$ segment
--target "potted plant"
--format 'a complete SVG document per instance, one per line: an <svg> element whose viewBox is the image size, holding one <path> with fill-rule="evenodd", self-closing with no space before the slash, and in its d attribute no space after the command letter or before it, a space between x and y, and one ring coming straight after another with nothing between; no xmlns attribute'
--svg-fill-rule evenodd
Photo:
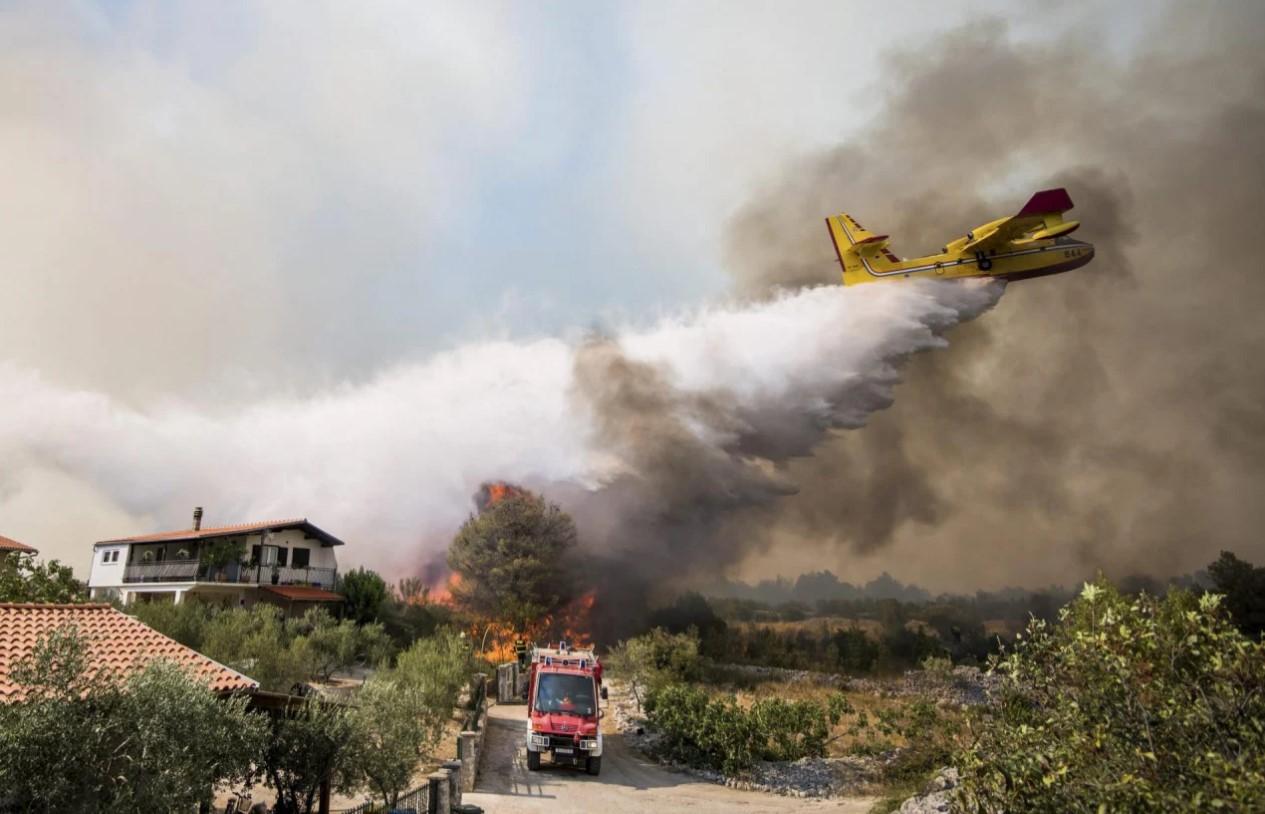
<svg viewBox="0 0 1265 814"><path fill-rule="evenodd" d="M240 561L244 551L244 544L240 541L229 539L220 539L202 548L200 559L201 564L207 568L208 572L214 572L214 579L221 582L226 580L225 568L231 563Z"/></svg>
<svg viewBox="0 0 1265 814"><path fill-rule="evenodd" d="M188 560L192 558L190 550L187 548L180 548L176 553L176 559L181 560Z"/></svg>
<svg viewBox="0 0 1265 814"><path fill-rule="evenodd" d="M151 549L147 549L142 552L141 557L141 562L147 564L153 562L154 556L154 551Z"/></svg>

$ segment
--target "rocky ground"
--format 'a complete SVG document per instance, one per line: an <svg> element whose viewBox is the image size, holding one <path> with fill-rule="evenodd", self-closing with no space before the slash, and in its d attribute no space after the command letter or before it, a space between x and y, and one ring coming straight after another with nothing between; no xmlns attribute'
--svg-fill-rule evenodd
<svg viewBox="0 0 1265 814"><path fill-rule="evenodd" d="M958 774L956 769L950 768L943 771L934 778L923 793L912 797L904 801L899 810L899 814L940 814L951 811L951 797L958 783Z"/></svg>

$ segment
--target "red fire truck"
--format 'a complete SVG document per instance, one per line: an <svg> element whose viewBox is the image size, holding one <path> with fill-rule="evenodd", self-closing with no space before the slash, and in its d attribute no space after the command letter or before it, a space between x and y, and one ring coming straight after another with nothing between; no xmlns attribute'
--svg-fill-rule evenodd
<svg viewBox="0 0 1265 814"><path fill-rule="evenodd" d="M600 774L603 740L599 724L603 713L599 701L607 699L607 689L601 685L602 667L592 650L573 649L562 641L555 647L535 647L530 654L527 694L528 707L527 764L530 770L539 770L542 756L547 752L554 764L583 767L590 776Z"/></svg>

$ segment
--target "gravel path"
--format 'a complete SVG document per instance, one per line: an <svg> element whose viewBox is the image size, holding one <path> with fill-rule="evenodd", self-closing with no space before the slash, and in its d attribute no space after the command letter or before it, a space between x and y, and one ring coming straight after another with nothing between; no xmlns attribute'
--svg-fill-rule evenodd
<svg viewBox="0 0 1265 814"><path fill-rule="evenodd" d="M611 814L654 811L775 812L799 811L865 814L876 800L872 798L808 800L737 790L665 769L630 750L608 717L603 726L605 746L601 776L591 777L577 770L545 766L540 772L527 771L522 744L526 733L525 707L520 705L497 705L489 711L487 738L475 792L463 796L463 802L473 803L491 814L503 812L559 812L584 811Z"/></svg>

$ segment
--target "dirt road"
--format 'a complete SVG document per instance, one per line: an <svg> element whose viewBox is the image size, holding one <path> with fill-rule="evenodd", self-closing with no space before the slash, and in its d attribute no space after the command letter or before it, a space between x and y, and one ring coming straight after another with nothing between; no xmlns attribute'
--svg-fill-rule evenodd
<svg viewBox="0 0 1265 814"><path fill-rule="evenodd" d="M475 793L464 795L463 800L480 806L491 814L523 812L596 812L600 814L657 811L739 811L752 813L800 811L864 814L875 801L869 797L844 800L812 801L730 789L663 768L628 750L619 734L605 733L602 775L593 778L578 770L546 766L540 771L530 772L526 769L523 745L526 731L525 708L519 705L493 706L489 712L484 758L480 767Z"/></svg>

